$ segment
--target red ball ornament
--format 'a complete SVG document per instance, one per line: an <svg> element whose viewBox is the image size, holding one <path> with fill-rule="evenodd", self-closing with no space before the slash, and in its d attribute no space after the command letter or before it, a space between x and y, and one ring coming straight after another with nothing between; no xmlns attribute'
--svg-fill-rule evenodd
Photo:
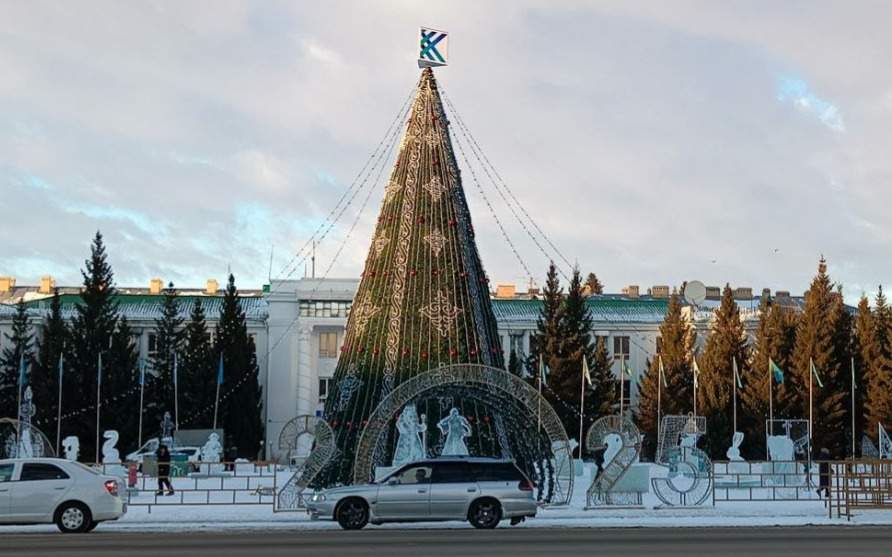
<svg viewBox="0 0 892 557"><path fill-rule="evenodd" d="M414 277L415 276L417 275L417 271L413 269L413 270L410 271L410 276Z"/></svg>
<svg viewBox="0 0 892 557"><path fill-rule="evenodd" d="M409 349L404 349L403 351L403 355L406 356L408 356L410 352Z"/></svg>
<svg viewBox="0 0 892 557"><path fill-rule="evenodd" d="M428 357L428 353L426 352L422 352L421 356L423 357L421 358L427 359Z"/></svg>
<svg viewBox="0 0 892 557"><path fill-rule="evenodd" d="M448 223L450 227L451 226L455 226L456 224L456 220L454 219L449 219Z"/></svg>
<svg viewBox="0 0 892 557"><path fill-rule="evenodd" d="M374 356L379 354L379 349L376 347L373 351Z"/></svg>

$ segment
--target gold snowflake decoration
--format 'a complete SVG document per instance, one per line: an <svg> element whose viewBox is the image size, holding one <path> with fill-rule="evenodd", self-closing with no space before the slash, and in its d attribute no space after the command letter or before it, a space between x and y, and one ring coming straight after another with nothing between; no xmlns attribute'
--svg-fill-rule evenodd
<svg viewBox="0 0 892 557"><path fill-rule="evenodd" d="M441 196L448 191L448 187L444 185L438 176L434 176L431 181L424 185L423 189L431 195L432 201L436 202L440 201Z"/></svg>
<svg viewBox="0 0 892 557"><path fill-rule="evenodd" d="M429 305L420 308L419 313L430 320L433 326L441 337L446 337L462 310L451 303L445 293L440 291Z"/></svg>
<svg viewBox="0 0 892 557"><path fill-rule="evenodd" d="M357 333L362 333L372 318L380 311L379 307L373 305L370 300L366 299L358 307L351 309L351 318L354 326Z"/></svg>
<svg viewBox="0 0 892 557"><path fill-rule="evenodd" d="M391 180L385 188L385 204L390 202L399 193L401 186L397 180Z"/></svg>
<svg viewBox="0 0 892 557"><path fill-rule="evenodd" d="M430 146L432 147L436 146L440 144L440 136L436 131L432 129L427 132L424 137L424 141Z"/></svg>
<svg viewBox="0 0 892 557"><path fill-rule="evenodd" d="M430 247L435 257L439 255L446 243L447 239L438 228L429 234L423 237L423 239Z"/></svg>

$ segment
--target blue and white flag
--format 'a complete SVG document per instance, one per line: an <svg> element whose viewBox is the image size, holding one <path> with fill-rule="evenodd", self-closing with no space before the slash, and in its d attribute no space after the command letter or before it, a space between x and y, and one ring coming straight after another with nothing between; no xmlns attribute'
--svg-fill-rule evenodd
<svg viewBox="0 0 892 557"><path fill-rule="evenodd" d="M218 386L223 384L224 378L224 365L223 354L221 353L220 355L218 367L217 384Z"/></svg>
<svg viewBox="0 0 892 557"><path fill-rule="evenodd" d="M659 379L662 383L664 388L668 388L668 383L666 379L665 372L661 355L658 355L658 367Z"/></svg>
<svg viewBox="0 0 892 557"><path fill-rule="evenodd" d="M426 28L420 28L420 43L418 59L418 64L420 68L429 67L447 66L448 54L448 34L447 32Z"/></svg>
<svg viewBox="0 0 892 557"><path fill-rule="evenodd" d="M19 373L19 377L18 384L20 389L24 387L26 383L27 377L27 366L25 358L24 353L22 353L20 358Z"/></svg>

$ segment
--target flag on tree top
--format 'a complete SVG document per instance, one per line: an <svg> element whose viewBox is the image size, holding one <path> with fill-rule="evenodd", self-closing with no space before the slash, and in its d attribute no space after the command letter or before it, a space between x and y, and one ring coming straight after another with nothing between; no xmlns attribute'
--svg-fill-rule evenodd
<svg viewBox="0 0 892 557"><path fill-rule="evenodd" d="M444 66L447 65L448 52L448 33L446 32L427 28L420 28L420 47L418 59L418 64L419 68Z"/></svg>

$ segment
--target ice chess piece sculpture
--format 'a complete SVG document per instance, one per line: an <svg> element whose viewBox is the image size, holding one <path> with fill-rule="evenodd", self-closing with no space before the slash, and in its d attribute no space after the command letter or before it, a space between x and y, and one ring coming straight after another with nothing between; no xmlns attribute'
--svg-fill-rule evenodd
<svg viewBox="0 0 892 557"><path fill-rule="evenodd" d="M423 413L419 421L415 404L409 404L402 411L397 421L398 440L392 463L394 467L424 459L426 455L426 417Z"/></svg>
<svg viewBox="0 0 892 557"><path fill-rule="evenodd" d="M119 439L119 433L115 430L108 430L104 432L103 437L105 440L102 447L102 464L120 464L121 462L119 452L116 448L116 445Z"/></svg>
<svg viewBox="0 0 892 557"><path fill-rule="evenodd" d="M69 436L64 439L62 443L63 449L65 453L65 458L70 461L77 461L79 454L79 440L77 436Z"/></svg>
<svg viewBox="0 0 892 557"><path fill-rule="evenodd" d="M214 463L219 463L220 461L223 449L217 433L213 432L209 435L208 439L201 449L201 459L203 462Z"/></svg>
<svg viewBox="0 0 892 557"><path fill-rule="evenodd" d="M464 456L470 454L463 439L471 436L472 430L470 424L467 419L459 414L459 410L454 407L450 409L449 414L438 423L438 429L447 436L441 455L449 455Z"/></svg>
<svg viewBox="0 0 892 557"><path fill-rule="evenodd" d="M729 461L743 461L740 452L740 446L744 438L744 432L735 431L733 435L732 442L732 446L727 450L726 455Z"/></svg>

